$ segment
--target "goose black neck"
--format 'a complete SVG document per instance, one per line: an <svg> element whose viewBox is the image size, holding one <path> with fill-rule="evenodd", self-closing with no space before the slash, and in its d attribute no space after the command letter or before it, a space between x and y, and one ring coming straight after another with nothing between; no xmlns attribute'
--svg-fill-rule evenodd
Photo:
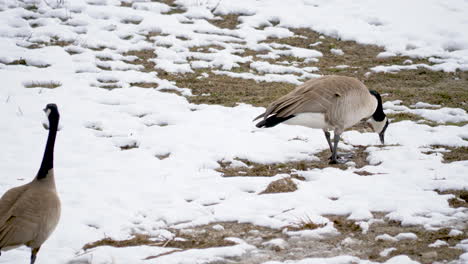
<svg viewBox="0 0 468 264"><path fill-rule="evenodd" d="M370 93L377 99L377 107L373 115L372 116L375 121L382 121L384 120L386 116L383 110L382 100L380 95L377 91L371 90L370 89Z"/></svg>
<svg viewBox="0 0 468 264"><path fill-rule="evenodd" d="M42 179L46 177L48 173L49 170L53 168L54 152L54 148L57 131L58 125L58 120L54 122L50 122L50 125L48 137L45 150L40 169L39 170L37 175L37 179Z"/></svg>

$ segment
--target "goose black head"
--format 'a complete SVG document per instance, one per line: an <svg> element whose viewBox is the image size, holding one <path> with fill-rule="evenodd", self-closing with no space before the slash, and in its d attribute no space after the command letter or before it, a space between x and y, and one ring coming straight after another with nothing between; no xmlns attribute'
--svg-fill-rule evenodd
<svg viewBox="0 0 468 264"><path fill-rule="evenodd" d="M53 127L57 128L60 116L58 110L57 106L58 105L50 103L52 104L47 104L46 106L43 110L45 113L48 119L48 123L45 123L44 121L43 125L45 129L50 129L48 128Z"/></svg>
<svg viewBox="0 0 468 264"><path fill-rule="evenodd" d="M381 143L384 144L384 142L385 132L389 124L389 120L388 119L383 111L383 109L382 100L380 95L377 91L371 90L370 89L370 93L377 99L377 107L374 113L368 122L369 122L374 132L378 133Z"/></svg>

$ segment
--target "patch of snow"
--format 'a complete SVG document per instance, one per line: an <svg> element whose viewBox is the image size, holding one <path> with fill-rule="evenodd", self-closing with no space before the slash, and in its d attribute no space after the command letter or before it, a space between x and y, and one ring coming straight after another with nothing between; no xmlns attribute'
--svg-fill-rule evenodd
<svg viewBox="0 0 468 264"><path fill-rule="evenodd" d="M446 246L450 245L446 242L442 240L437 240L433 243L428 245L428 247L438 247Z"/></svg>
<svg viewBox="0 0 468 264"><path fill-rule="evenodd" d="M287 243L284 239L278 238L277 239L273 239L262 243L262 245L264 245L268 247L280 249L285 249L287 247Z"/></svg>
<svg viewBox="0 0 468 264"><path fill-rule="evenodd" d="M224 230L224 227L222 225L218 224L216 226L215 224L212 228L215 230L220 231Z"/></svg>
<svg viewBox="0 0 468 264"><path fill-rule="evenodd" d="M385 241L396 242L399 240L397 239L396 238L392 236L387 234L382 234L384 235L380 235L376 236L375 240L378 241L380 240Z"/></svg>
<svg viewBox="0 0 468 264"><path fill-rule="evenodd" d="M416 240L417 238L417 236L413 233L401 233L397 235L396 234L395 239L400 240Z"/></svg>
<svg viewBox="0 0 468 264"><path fill-rule="evenodd" d="M411 107L416 108L440 108L441 106L442 105L431 104L423 102L418 102L415 104L411 105Z"/></svg>
<svg viewBox="0 0 468 264"><path fill-rule="evenodd" d="M344 53L341 49L336 49L332 48L331 50L330 48L330 52L335 55L341 56L345 54Z"/></svg>
<svg viewBox="0 0 468 264"><path fill-rule="evenodd" d="M397 55L393 52L389 52L387 51L385 52L380 52L377 56L377 58L387 58L396 56Z"/></svg>
<svg viewBox="0 0 468 264"><path fill-rule="evenodd" d="M387 248L383 250L378 254L383 257L387 257L390 253L396 250L396 248L392 247L391 248Z"/></svg>
<svg viewBox="0 0 468 264"><path fill-rule="evenodd" d="M451 236L458 236L463 234L463 231L461 231L456 229L452 229L449 233L448 235Z"/></svg>

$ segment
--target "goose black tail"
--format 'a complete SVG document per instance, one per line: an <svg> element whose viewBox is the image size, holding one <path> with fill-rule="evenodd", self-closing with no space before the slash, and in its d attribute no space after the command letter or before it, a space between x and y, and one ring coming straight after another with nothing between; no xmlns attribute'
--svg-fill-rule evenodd
<svg viewBox="0 0 468 264"><path fill-rule="evenodd" d="M264 127L267 128L276 126L276 125L285 121L295 116L293 115L292 115L285 117L278 117L275 115L269 117L268 118L263 120L256 124L257 127L260 128Z"/></svg>

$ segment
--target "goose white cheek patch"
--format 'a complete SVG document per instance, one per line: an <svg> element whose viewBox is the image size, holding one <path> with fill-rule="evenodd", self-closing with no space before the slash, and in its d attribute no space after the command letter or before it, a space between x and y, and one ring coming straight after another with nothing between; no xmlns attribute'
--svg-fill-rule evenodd
<svg viewBox="0 0 468 264"><path fill-rule="evenodd" d="M46 116L41 122L43 126L46 130L49 130L49 122Z"/></svg>
<svg viewBox="0 0 468 264"><path fill-rule="evenodd" d="M44 128L44 129L49 130L50 126L48 118L47 120L48 114L50 114L50 110L47 110L45 117L43 118L41 122ZM59 123L57 130L57 131L61 131L63 127L61 123Z"/></svg>

